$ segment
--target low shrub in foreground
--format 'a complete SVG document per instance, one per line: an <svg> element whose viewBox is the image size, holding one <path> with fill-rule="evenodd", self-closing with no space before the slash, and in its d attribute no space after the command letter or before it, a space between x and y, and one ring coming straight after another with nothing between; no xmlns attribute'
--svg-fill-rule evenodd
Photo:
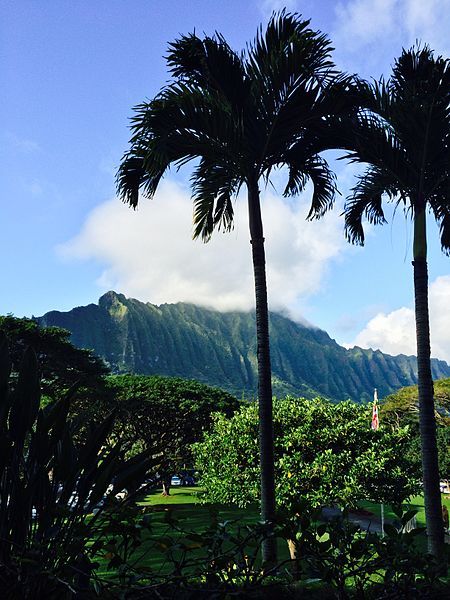
<svg viewBox="0 0 450 600"><path fill-rule="evenodd" d="M0 589L2 599L72 598L81 590L89 594L93 570L92 559L115 528L126 541L128 533L122 523L122 504L115 500L115 494L125 488L130 492L129 501L145 473L156 466L154 457L148 452L126 461L121 443L109 444L108 438L114 419L113 413L100 423L81 423L69 417L69 409L74 393L74 387L42 408L39 368L35 352L30 348L26 348L18 372L11 377L11 360L6 338L0 330ZM76 434L81 426L85 426L89 434L86 441L77 442Z"/></svg>
<svg viewBox="0 0 450 600"><path fill-rule="evenodd" d="M127 557L120 553L108 552L110 576L97 581L97 590L114 597L167 599L236 597L249 598L274 597L275 593L298 597L354 598L371 600L387 598L442 598L445 589L444 566L436 563L432 556L424 554L416 539L424 533L421 527L408 532L388 525L384 539L374 533L362 531L345 517L326 523L319 522L317 513L303 511L293 518L281 517L272 535L282 540L295 540L296 558L284 560L275 565L260 565L260 546L270 530L263 524L240 525L236 522L220 521L216 513L212 511L210 522L202 531L189 531L168 509L164 518L166 528L164 534L155 531L155 512L145 514L130 533L128 548L138 548ZM164 558L157 568L143 567L146 557L158 555ZM402 525L411 519L411 512L398 516Z"/></svg>

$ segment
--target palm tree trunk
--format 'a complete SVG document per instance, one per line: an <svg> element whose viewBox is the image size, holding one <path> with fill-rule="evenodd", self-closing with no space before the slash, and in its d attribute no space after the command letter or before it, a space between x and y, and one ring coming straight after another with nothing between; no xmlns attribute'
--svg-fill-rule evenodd
<svg viewBox="0 0 450 600"><path fill-rule="evenodd" d="M256 180L248 182L248 199L249 221L252 250L255 287L257 344L258 380L260 464L261 470L261 517L263 521L273 523L275 518L274 450L273 446L272 392L269 335L268 310L263 230L260 207L260 197L258 184ZM263 541L262 552L263 563L272 564L276 562L276 539L269 533L269 537Z"/></svg>
<svg viewBox="0 0 450 600"><path fill-rule="evenodd" d="M444 534L441 499L439 481L440 483L436 431L433 384L431 371L429 318L428 301L428 283L425 209L416 213L414 221L414 259L413 263L414 276L415 310L417 349L419 403L419 419L422 454L423 482L425 505L425 511L429 552L440 559L443 555L444 543Z"/></svg>

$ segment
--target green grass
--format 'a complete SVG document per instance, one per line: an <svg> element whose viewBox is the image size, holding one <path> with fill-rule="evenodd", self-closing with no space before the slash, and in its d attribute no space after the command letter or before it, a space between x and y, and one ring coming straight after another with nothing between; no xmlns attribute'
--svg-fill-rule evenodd
<svg viewBox="0 0 450 600"><path fill-rule="evenodd" d="M197 504L200 502L200 497L204 491L200 488L196 487L172 487L170 491L170 496L163 496L161 488L153 490L138 503L143 506L174 505Z"/></svg>
<svg viewBox="0 0 450 600"><path fill-rule="evenodd" d="M156 489L144 497L139 504L143 506L168 506L197 505L201 512L205 510L207 505L200 505L203 492L202 488L194 487L183 487L179 487L171 488L170 496L163 497L161 489ZM256 522L259 518L257 506L246 509L242 509L235 507L218 507L221 514L232 520L238 520L243 517L247 519L251 516ZM405 509L412 509L417 510L416 520L418 526L425 526L425 520L424 501L423 496L415 496L410 499L409 502L404 504ZM373 513L377 518L381 518L381 509L380 504L371 502L360 502L359 506ZM395 521L397 517L389 505L384 505L384 512L385 519ZM442 501L450 513L450 495L446 495L442 494Z"/></svg>
<svg viewBox="0 0 450 600"><path fill-rule="evenodd" d="M173 559L168 558L169 550L172 546L172 555L176 559L181 557L182 551L178 548L173 549L173 544L190 541L185 535L189 532L196 534L204 532L214 519L231 524L228 531L235 532L239 526L258 522L260 517L257 505L251 506L244 509L232 506L201 504L202 489L195 487L177 487L171 489L171 496L163 497L161 488L154 490L142 498L139 504L150 515L151 529L143 535L143 544L137 549L133 561L141 568L148 569L163 576L173 571L174 565ZM417 525L422 527L425 521L423 497L417 496L410 499L408 507L418 510ZM100 559L100 566L97 571L98 575L107 579L113 575L108 569L108 560ZM360 506L380 517L380 504L361 502ZM287 544L279 539L278 551L280 561L288 558ZM398 519L389 506L385 505L385 519L390 520ZM418 542L426 550L426 539L424 534ZM443 497L443 501L450 510L450 497ZM195 551L188 555L193 556Z"/></svg>
<svg viewBox="0 0 450 600"><path fill-rule="evenodd" d="M404 504L404 508L417 510L416 518L418 527L425 527L425 519L424 500L423 496L413 496L408 502ZM381 508L380 504L369 502L360 502L359 506L373 513L377 518L381 518ZM385 519L393 521L399 519L392 510L392 509L389 505L384 505L384 513ZM450 513L450 496L442 494L441 496L443 505L445 505Z"/></svg>
<svg viewBox="0 0 450 600"><path fill-rule="evenodd" d="M174 562L168 558L168 549L178 542L189 542L185 535L191 533L198 534L203 532L216 519L222 523L229 522L231 526L230 531L236 531L239 526L255 523L259 520L259 513L257 507L253 506L243 509L237 507L207 504L200 504L201 488L193 487L171 488L170 496L162 496L162 489L157 489L144 496L138 504L150 514L151 530L143 536L143 544L137 549L132 561L141 568L150 569L155 573L163 575L170 573L174 567ZM100 577L108 579L112 574L108 568L108 560L100 558L97 573ZM172 554L176 559L181 557L182 551L176 548Z"/></svg>

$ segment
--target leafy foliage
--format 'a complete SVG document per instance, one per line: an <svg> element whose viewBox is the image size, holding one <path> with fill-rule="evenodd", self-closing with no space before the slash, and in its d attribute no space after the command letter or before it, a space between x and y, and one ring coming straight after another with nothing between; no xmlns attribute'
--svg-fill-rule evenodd
<svg viewBox="0 0 450 600"><path fill-rule="evenodd" d="M78 424L67 417L74 390L40 409L40 389L38 364L34 351L29 347L24 352L13 390L9 385L11 363L5 335L0 333L0 586L6 598L39 597L71 598L74 589L87 589L93 567L88 556L96 552L107 534L102 517L103 511L101 507L96 516L87 518L112 484L108 505L114 506L114 495L125 487L132 493L147 471L156 467L156 460L149 451L126 462L119 443L109 447L107 441L114 418L113 413L100 423L91 425L88 441L82 444L74 442Z"/></svg>
<svg viewBox="0 0 450 600"><path fill-rule="evenodd" d="M298 550L297 573L309 588L308 584L321 582L320 592L328 597L368 599L395 598L435 598L434 593L445 588L445 584L440 576L448 570L430 556L424 553L418 541L424 530L419 528L406 531L407 522L414 516L414 511L403 512L400 507L397 511L399 527L386 523L384 538L371 531L361 531L359 527L349 521L346 510L341 518L333 519L328 524L320 521L318 512L312 512L304 504L298 514L280 522L279 530L282 536L294 539Z"/></svg>
<svg viewBox="0 0 450 600"><path fill-rule="evenodd" d="M70 332L60 327L40 327L34 319L20 318L9 315L0 317L0 329L8 336L13 372L17 369L24 351L28 346L32 346L35 351L39 364L39 368L42 379L42 385L55 390L65 391L74 383L84 379L96 380L106 374L108 370L103 361L96 356L92 351L77 348L70 343Z"/></svg>
<svg viewBox="0 0 450 600"><path fill-rule="evenodd" d="M399 422L403 424L409 422L417 421L419 409L418 390L417 385L405 387L396 392L385 397L380 407L380 415L391 423ZM450 379L442 379L433 382L435 405L435 416L438 424L443 426L450 425Z"/></svg>
<svg viewBox="0 0 450 600"><path fill-rule="evenodd" d="M325 35L310 29L309 22L300 16L283 12L272 16L265 31L259 30L255 39L242 54L235 52L221 35L199 37L195 34L184 35L170 44L167 59L173 79L154 99L136 106L132 123L132 139L117 175L118 190L122 199L133 207L137 205L140 188L147 197L153 197L161 179L171 164L180 166L196 158L201 159L191 176L194 206L194 236L208 240L214 229L231 230L233 222L232 199L242 185L257 182L262 177L269 179L273 167L287 164L289 175L284 195L295 195L303 190L309 179L314 187L310 216L318 216L333 203L335 190L334 176L319 153L340 146L339 131L342 118L355 110L355 98L351 92L352 80L337 72L330 58L331 44Z"/></svg>
<svg viewBox="0 0 450 600"><path fill-rule="evenodd" d="M446 591L445 575L446 568L424 553L420 543L424 529L405 530L412 513L398 510L398 527L386 524L386 535L382 538L377 534L365 531L349 521L345 512L342 517L325 523L320 520L320 513L303 504L296 514L280 514L272 531L266 524L222 519L214 506L204 507L202 524L194 530L188 520L181 519L174 507L159 515L153 511L134 514L134 528L130 520L127 532L127 546L116 543L107 545L108 559L112 565L107 588L111 597L141 597L168 600L175 596L182 599L227 597L265 599L280 597L379 600L390 598L437 598ZM271 569L261 569L261 545L268 536L275 536L279 540L294 540L298 550L296 560L282 559ZM145 561L150 557L155 560L150 567Z"/></svg>
<svg viewBox="0 0 450 600"><path fill-rule="evenodd" d="M421 473L422 467L420 455L419 409L418 404L418 391L417 386L408 386L385 398L380 407L380 418L393 426L408 426L411 433L408 454L411 461L415 464L417 473ZM442 479L450 478L450 379L434 381L435 414L437 426L436 433L440 475Z"/></svg>
<svg viewBox="0 0 450 600"><path fill-rule="evenodd" d="M289 398L274 401L275 460L277 501L279 506L294 507L301 497L312 506L339 504L349 506L354 505L361 499L399 503L412 493L416 482L411 463L403 456L408 442L407 429L393 430L389 427L381 427L376 433L370 429L370 408L349 402L334 404L322 399L308 400ZM255 404L243 408L230 419L222 415L216 415L213 430L205 435L203 441L194 445L194 453L208 501L230 503L242 506L258 501L258 412Z"/></svg>
<svg viewBox="0 0 450 600"><path fill-rule="evenodd" d="M184 465L192 466L190 446L193 442L200 440L203 432L211 425L213 412L220 411L229 416L238 408L238 401L228 393L194 381L160 376L121 375L107 377L107 387L117 411L116 436L129 446L150 448L164 456L166 468L171 473L181 471Z"/></svg>

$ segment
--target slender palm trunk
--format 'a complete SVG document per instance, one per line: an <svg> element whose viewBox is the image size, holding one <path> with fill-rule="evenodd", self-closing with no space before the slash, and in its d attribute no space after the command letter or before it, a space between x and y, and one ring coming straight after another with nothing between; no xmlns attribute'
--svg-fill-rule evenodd
<svg viewBox="0 0 450 600"><path fill-rule="evenodd" d="M425 503L425 511L429 551L438 558L442 557L444 545L444 535L441 499L439 481L439 471L434 402L434 394L431 370L429 318L428 303L428 283L425 209L416 214L414 222L414 259L413 264L414 276L415 310L417 349L419 404L419 418L422 454L423 484Z"/></svg>
<svg viewBox="0 0 450 600"><path fill-rule="evenodd" d="M257 180L248 183L248 197L249 219L253 261L255 287L258 375L259 425L260 460L261 474L261 519L272 524L275 517L274 451L273 446L272 393L269 336L268 309L265 261L264 241L260 207L260 198ZM276 559L276 541L274 537L270 537L263 542L262 553L264 563L274 563Z"/></svg>

